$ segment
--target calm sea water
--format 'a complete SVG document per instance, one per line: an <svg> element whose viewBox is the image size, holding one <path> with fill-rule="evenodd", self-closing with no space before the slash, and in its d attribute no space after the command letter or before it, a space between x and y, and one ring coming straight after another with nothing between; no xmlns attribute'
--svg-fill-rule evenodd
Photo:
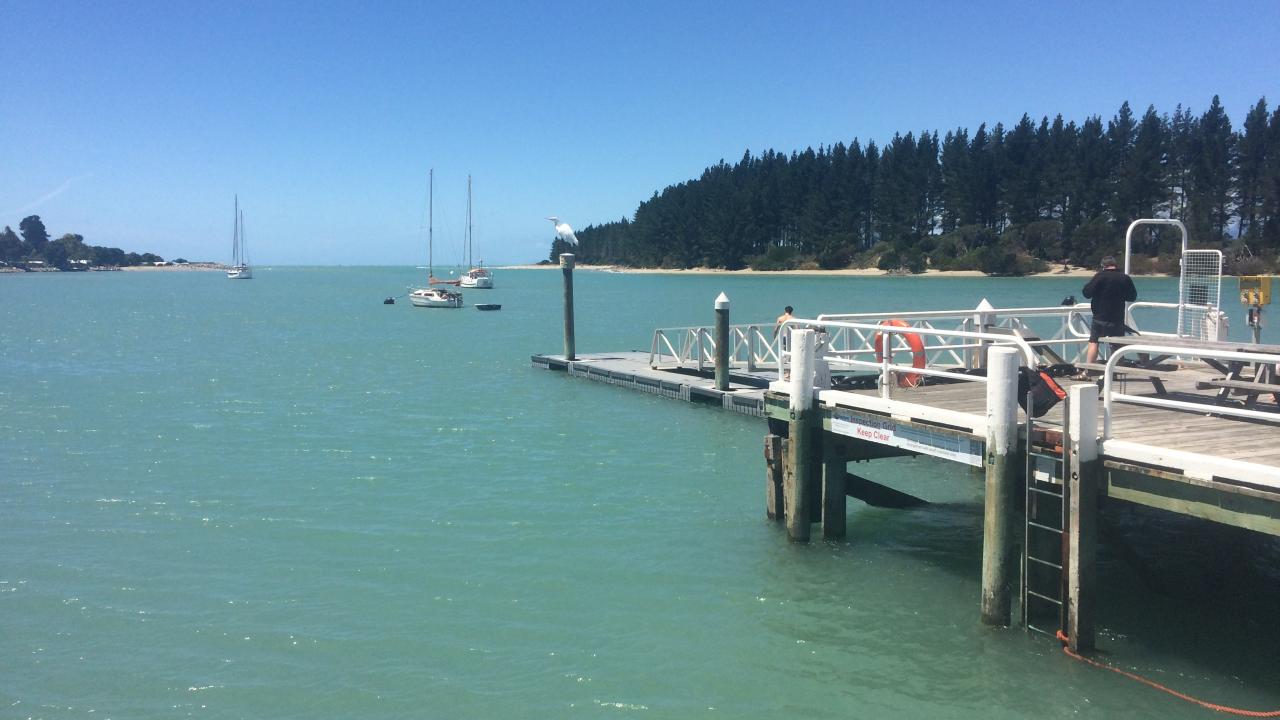
<svg viewBox="0 0 1280 720"><path fill-rule="evenodd" d="M124 718L1029 717L1205 717L1206 711L1064 657L1055 643L1018 629L988 630L978 623L982 499L980 484L950 464L924 458L863 465L866 475L923 495L933 504L906 512L851 504L848 541L794 546L763 514L762 422L532 369L530 354L560 351L560 277L557 271L499 271L495 291L468 291L468 302L501 302L502 312L427 310L380 303L414 281L421 271L385 268L262 268L251 282L229 282L218 272L0 275L0 718ZM1280 708L1280 550L1250 533L1125 509L1113 513L1101 567L1101 647L1107 661L1209 700L1256 709ZM578 272L578 351L647 349L653 327L710 323L715 295L729 293L735 322L769 321L790 303L802 318L823 310L971 308L984 295L998 306L1051 305L1079 291L1080 279L790 278L648 276ZM1139 280L1143 299L1173 299L1175 280Z"/></svg>

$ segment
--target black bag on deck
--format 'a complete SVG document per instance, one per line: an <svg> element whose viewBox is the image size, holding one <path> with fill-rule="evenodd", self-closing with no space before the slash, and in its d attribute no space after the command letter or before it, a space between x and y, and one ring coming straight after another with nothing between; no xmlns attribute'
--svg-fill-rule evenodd
<svg viewBox="0 0 1280 720"><path fill-rule="evenodd" d="M1032 417L1038 418L1043 415L1060 401L1066 398L1066 393L1063 389L1046 371L1020 366L1018 382L1018 402L1021 408ZM1028 393L1030 393L1032 408L1027 407Z"/></svg>

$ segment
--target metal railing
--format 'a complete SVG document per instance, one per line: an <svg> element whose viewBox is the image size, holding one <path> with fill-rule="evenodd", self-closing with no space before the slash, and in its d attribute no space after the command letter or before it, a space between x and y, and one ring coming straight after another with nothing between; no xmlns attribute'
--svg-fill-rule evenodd
<svg viewBox="0 0 1280 720"><path fill-rule="evenodd" d="M935 367L981 368L986 350L994 344L1012 344L1034 348L1038 359L1029 364L1052 362L1074 362L1082 360L1089 335L1090 308L1084 304L1045 307L995 308L984 304L975 309L936 311L822 314L815 319L791 319L781 327L767 322L730 326L730 368L750 372L777 371L780 378L786 370L787 354L784 346L791 328L813 328L825 330L825 353L839 367L867 369L866 361L840 363L843 359L874 354L875 336L884 332L893 340L892 351L910 350L903 336L909 333L930 339L925 345L926 375L936 372ZM655 329L652 340L649 361L650 367L702 371L714 370L715 340L712 326ZM1126 325L1144 335L1171 336L1174 334L1142 330L1136 318L1154 311L1176 312L1192 306L1182 303L1132 302L1126 310ZM905 329L880 324L892 319L909 324Z"/></svg>
<svg viewBox="0 0 1280 720"><path fill-rule="evenodd" d="M818 330L821 338L817 358L820 363L825 362L832 372L840 371L875 370L879 377L880 395L886 398L891 396L895 378L936 377L969 382L986 382L985 376L966 372L969 368L980 367L982 355L972 354L973 365L960 353L1000 346L1013 347L1019 352L1021 364L1032 367L1037 365L1039 355L1032 342L1015 333L939 328L922 323L911 326L904 321L904 325L896 325L828 319L818 320L791 320L786 324L792 328L808 328ZM783 365L778 378L783 378L790 360L790 352L779 350ZM897 362L894 357L905 352L912 360L907 363ZM923 366L916 364L917 354L923 355Z"/></svg>
<svg viewBox="0 0 1280 720"><path fill-rule="evenodd" d="M1140 354L1177 356L1183 358L1210 359L1248 362L1259 364L1275 364L1279 358L1273 354L1167 346L1153 343L1149 345L1131 345L1116 349L1107 362L1102 391L1103 399L1103 440L1112 438L1112 420L1114 404L1118 402L1178 410L1189 410L1195 412L1265 421L1271 423L1280 423L1280 413L1256 410L1220 404L1209 405L1202 402L1126 394L1115 390L1115 376L1119 361L1123 358ZM1119 367L1122 374L1126 367Z"/></svg>
<svg viewBox="0 0 1280 720"><path fill-rule="evenodd" d="M1180 337L1177 331L1170 333L1147 330L1139 330L1139 325L1136 319L1135 311L1140 311L1142 315L1146 315L1149 311L1158 311L1162 310L1174 313L1174 321L1168 324L1176 328L1178 322L1177 318L1192 310L1202 316L1206 315L1211 311L1219 309L1213 306L1197 304L1142 301L1137 301L1127 304L1125 315L1125 321L1128 326L1138 332L1138 334L1159 337Z"/></svg>
<svg viewBox="0 0 1280 720"><path fill-rule="evenodd" d="M708 326L677 328L660 328L655 331L652 339L649 360L650 367L688 369L700 371L714 369L715 346L714 329ZM774 337L776 326L771 324L730 325L730 345L729 360L731 368L743 369L749 372L778 367L780 342Z"/></svg>
<svg viewBox="0 0 1280 720"><path fill-rule="evenodd" d="M900 320L919 330L947 329L967 333L983 332L1021 337L1029 346L1048 350L1051 356L1064 362L1078 359L1088 338L1089 326L1085 319L1092 316L1088 306L1077 305L999 309L983 304L977 308L964 310L887 313L821 314L815 322L819 325L837 322L868 323L880 323L890 320ZM951 363L972 367L980 366L987 341L962 335L939 336L939 343L929 349L931 362L937 362L944 354ZM831 347L836 350L867 348L875 332L854 331L834 334Z"/></svg>

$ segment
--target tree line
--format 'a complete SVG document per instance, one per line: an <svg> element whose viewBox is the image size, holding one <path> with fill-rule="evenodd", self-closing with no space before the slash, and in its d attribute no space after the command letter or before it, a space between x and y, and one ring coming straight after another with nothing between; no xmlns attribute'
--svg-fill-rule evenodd
<svg viewBox="0 0 1280 720"><path fill-rule="evenodd" d="M51 240L44 223L37 214L25 218L19 224L20 236L7 225L0 234L0 260L7 264L17 266L28 265L37 260L48 266L65 270L85 266L111 266L115 267L153 264L164 260L160 256L150 253L128 253L118 248L85 244L83 235L68 233L55 240Z"/></svg>
<svg viewBox="0 0 1280 720"><path fill-rule="evenodd" d="M1103 255L1121 252L1125 228L1134 218L1179 218L1187 226L1193 247L1224 248L1230 270L1260 272L1275 265L1280 246L1280 109L1270 113L1264 97L1251 107L1237 131L1216 96L1199 116L1179 105L1170 116L1150 107L1138 117L1126 101L1109 121L1095 115L1080 122L1025 116L1012 128L982 124L976 129L898 133L885 145L857 140L786 154L772 150L708 167L699 178L668 187L640 204L632 218L590 226L578 232L580 262L645 267L755 269L878 267L888 270L977 269L993 274L1017 274L1044 269L1049 262L1094 266ZM1135 266L1141 271L1176 272L1179 241L1176 231L1151 230L1134 241ZM550 258L569 250L557 240Z"/></svg>

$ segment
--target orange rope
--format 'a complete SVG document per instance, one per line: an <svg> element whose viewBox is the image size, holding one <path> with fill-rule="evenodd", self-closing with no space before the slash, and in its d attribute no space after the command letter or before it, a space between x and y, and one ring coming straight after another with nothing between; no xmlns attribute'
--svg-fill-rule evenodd
<svg viewBox="0 0 1280 720"><path fill-rule="evenodd" d="M1065 654L1072 658L1102 669L1109 670L1184 700L1214 711L1240 716L1260 718L1271 718L1280 717L1280 710L1268 711L1255 711L1239 709L1207 702L1174 690L1144 677L1083 656L1071 650L1068 644L1069 638L1059 629L1056 634L1057 639L1063 643L1063 650Z"/></svg>

